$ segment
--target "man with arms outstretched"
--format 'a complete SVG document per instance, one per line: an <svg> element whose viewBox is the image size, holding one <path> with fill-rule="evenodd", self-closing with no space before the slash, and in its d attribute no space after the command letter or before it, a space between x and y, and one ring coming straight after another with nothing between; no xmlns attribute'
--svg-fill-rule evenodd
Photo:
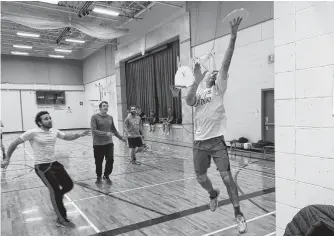
<svg viewBox="0 0 334 236"><path fill-rule="evenodd" d="M64 166L55 159L55 145L57 138L64 140L74 140L90 134L90 129L80 134L66 134L56 129L52 129L52 122L51 117L47 111L40 111L35 118L35 122L38 128L27 131L9 145L7 156L1 163L1 168L6 168L14 151L18 145L23 143L28 140L33 150L34 158L35 171L49 190L51 201L58 218L57 219L56 226L67 227L76 227L73 223L67 219L66 209L63 203L63 196L73 188L73 182L72 180L64 168Z"/></svg>
<svg viewBox="0 0 334 236"><path fill-rule="evenodd" d="M227 147L224 138L226 131L226 118L224 104L224 96L227 86L228 72L233 54L239 25L242 19L238 17L231 22L231 39L227 50L219 73L216 71L212 72L204 81L207 71L202 74L200 65L196 63L194 71L195 80L188 93L186 100L187 104L195 107L195 116L194 120L195 126L195 138L193 150L193 161L198 183L210 194L210 210L215 211L218 205L218 198L220 193L219 189L214 189L212 185L211 181L207 175L207 170L210 166L212 157L219 171L227 190L228 194L233 205L239 233L245 233L247 229L246 221L240 209L237 187L232 177Z"/></svg>

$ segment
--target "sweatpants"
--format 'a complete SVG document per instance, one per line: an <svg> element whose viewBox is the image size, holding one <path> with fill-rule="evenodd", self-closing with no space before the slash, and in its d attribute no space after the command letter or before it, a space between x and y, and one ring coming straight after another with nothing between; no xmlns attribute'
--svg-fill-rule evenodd
<svg viewBox="0 0 334 236"><path fill-rule="evenodd" d="M61 163L56 161L51 163L35 164L35 171L40 178L47 187L49 189L51 201L54 209L57 215L60 220L67 220L66 208L63 203L63 196L73 188L73 182L66 171Z"/></svg>
<svg viewBox="0 0 334 236"><path fill-rule="evenodd" d="M104 157L106 161L106 163L104 172L104 176L108 177L112 172L113 168L114 160L114 144L112 143L108 143L110 144L102 145L93 145L95 162L96 168L96 174L99 179L102 175L102 168Z"/></svg>

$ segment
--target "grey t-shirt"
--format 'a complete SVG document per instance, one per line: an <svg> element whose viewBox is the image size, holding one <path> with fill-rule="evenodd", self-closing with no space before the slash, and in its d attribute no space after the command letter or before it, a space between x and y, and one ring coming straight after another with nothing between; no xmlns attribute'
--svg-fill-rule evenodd
<svg viewBox="0 0 334 236"><path fill-rule="evenodd" d="M133 117L131 114L130 116L126 117L125 121L124 122L124 127L128 130L129 138L136 137L140 137L140 128L142 124L141 118L138 116Z"/></svg>
<svg viewBox="0 0 334 236"><path fill-rule="evenodd" d="M111 143L113 143L112 137L107 136L109 132L113 133L116 137L121 138L121 137L115 127L112 116L111 116L107 114L104 116L99 113L95 114L91 117L91 125L93 141L93 145L105 145Z"/></svg>

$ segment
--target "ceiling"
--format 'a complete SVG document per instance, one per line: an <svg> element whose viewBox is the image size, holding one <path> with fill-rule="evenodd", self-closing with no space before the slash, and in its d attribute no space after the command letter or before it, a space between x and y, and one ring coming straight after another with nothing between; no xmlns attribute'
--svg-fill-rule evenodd
<svg viewBox="0 0 334 236"><path fill-rule="evenodd" d="M59 1L57 5L43 2L32 1L18 2L5 2L1 1L1 14L8 13L14 14L18 16L23 16L27 14L34 17L45 17L67 19L75 19L81 22L89 22L104 27L111 27L126 28L132 20L139 21L143 19L141 15L158 2L153 3L148 1L126 1L122 2L118 1L96 1L92 2L76 1ZM9 21L1 19L1 54L9 54L13 51L28 52L29 56L44 57L49 57L50 54L57 55L63 55L68 59L82 59L88 54L83 55L82 51L87 49L93 52L99 49L106 44L116 44L116 40L105 40L94 38L79 31L74 28L64 28L52 30L39 30L31 28ZM112 9L119 12L120 16L112 16L99 14L91 11L96 6ZM40 38L35 38L18 36L16 32L27 32L40 34ZM78 38L86 41L83 44L79 43L66 42L65 38ZM32 49L21 49L12 47L15 44L32 46ZM55 52L55 48L70 49L72 53L63 53ZM89 14L84 16L82 13L86 8ZM167 5L171 3L163 2L158 3Z"/></svg>

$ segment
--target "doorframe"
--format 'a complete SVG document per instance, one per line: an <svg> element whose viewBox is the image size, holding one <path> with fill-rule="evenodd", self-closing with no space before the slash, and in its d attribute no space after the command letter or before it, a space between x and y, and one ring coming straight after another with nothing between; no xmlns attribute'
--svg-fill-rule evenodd
<svg viewBox="0 0 334 236"><path fill-rule="evenodd" d="M264 140L264 133L265 129L264 120L264 93L270 91L274 91L274 88L267 88L265 89L261 89L261 140ZM275 98L274 100L274 105L275 103Z"/></svg>

